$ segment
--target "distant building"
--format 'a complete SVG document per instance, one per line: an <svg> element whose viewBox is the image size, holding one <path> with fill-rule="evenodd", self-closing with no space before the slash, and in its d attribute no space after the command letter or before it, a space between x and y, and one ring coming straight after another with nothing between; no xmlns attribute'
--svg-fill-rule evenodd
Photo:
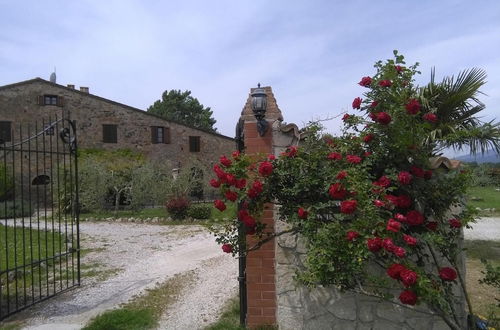
<svg viewBox="0 0 500 330"><path fill-rule="evenodd" d="M37 130L41 131L50 121L63 116L76 121L78 144L79 149L89 148L110 150L128 149L142 153L149 159L168 163L174 168L185 166L195 159L209 167L218 161L219 155L230 153L235 147L234 139L220 134L209 132L161 118L136 108L91 94L88 87L81 87L78 91L74 85L63 86L40 78L25 81L0 87L0 139L9 142L18 131L19 124L32 123L31 132L35 132L34 123L38 123Z"/></svg>

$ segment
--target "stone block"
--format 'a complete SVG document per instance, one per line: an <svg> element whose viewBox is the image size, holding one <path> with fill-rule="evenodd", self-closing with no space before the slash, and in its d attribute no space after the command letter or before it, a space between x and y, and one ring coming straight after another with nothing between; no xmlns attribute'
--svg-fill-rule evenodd
<svg viewBox="0 0 500 330"><path fill-rule="evenodd" d="M395 322L391 322L387 320L381 319L376 319L374 322L372 330L400 330L403 328L404 324Z"/></svg>
<svg viewBox="0 0 500 330"><path fill-rule="evenodd" d="M326 309L337 318L345 320L357 320L357 310L356 301L354 295L348 295L341 298L337 300L333 303L326 306Z"/></svg>
<svg viewBox="0 0 500 330"><path fill-rule="evenodd" d="M376 315L381 318L388 320L397 322L399 323L404 322L405 318L403 307L388 302L384 302L379 304L378 303Z"/></svg>

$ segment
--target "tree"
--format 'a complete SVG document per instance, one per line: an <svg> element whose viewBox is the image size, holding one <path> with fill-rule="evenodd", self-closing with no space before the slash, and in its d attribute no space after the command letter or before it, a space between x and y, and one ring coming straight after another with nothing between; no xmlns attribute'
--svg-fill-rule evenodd
<svg viewBox="0 0 500 330"><path fill-rule="evenodd" d="M434 149L438 152L450 147L459 150L469 146L471 154L476 154L479 150L483 153L491 148L500 153L500 130L499 123L481 121L476 115L486 107L477 97L483 93L478 90L486 83L486 73L482 70L474 68L460 72L456 77L446 77L439 83L435 83L435 72L432 70L430 83L420 89L419 94L422 104L432 112L436 114L439 119L439 123L430 133L427 140L428 144L434 145Z"/></svg>
<svg viewBox="0 0 500 330"><path fill-rule="evenodd" d="M165 91L162 95L162 99L157 101L147 109L147 112L160 116L168 120L171 120L201 129L216 132L214 125L217 121L212 117L213 113L209 106L205 108L195 97L191 96L191 91L169 90L171 91Z"/></svg>

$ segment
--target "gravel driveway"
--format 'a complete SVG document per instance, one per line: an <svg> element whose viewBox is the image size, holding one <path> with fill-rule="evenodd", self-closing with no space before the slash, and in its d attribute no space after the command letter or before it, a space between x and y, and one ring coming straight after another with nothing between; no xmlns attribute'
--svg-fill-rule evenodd
<svg viewBox="0 0 500 330"><path fill-rule="evenodd" d="M111 276L103 282L94 277L83 277L82 286L41 303L20 313L14 318L26 321L26 329L68 330L79 329L93 317L105 310L110 309L128 301L132 297L178 274L193 271L198 280L191 283L185 295L181 296L175 304L169 308L161 321L160 329L199 329L216 320L225 302L237 293L237 260L222 252L212 236L202 226L166 226L131 223L93 222L82 222L80 226L82 249L95 249L82 258L82 264L96 265L112 271Z"/></svg>
<svg viewBox="0 0 500 330"><path fill-rule="evenodd" d="M476 223L472 224L472 229L464 228L464 236L466 240L500 240L500 218L495 217L480 218Z"/></svg>

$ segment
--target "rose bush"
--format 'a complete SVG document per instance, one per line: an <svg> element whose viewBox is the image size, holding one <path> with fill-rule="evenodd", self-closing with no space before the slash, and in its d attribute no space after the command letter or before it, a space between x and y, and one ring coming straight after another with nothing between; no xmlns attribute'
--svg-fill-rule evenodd
<svg viewBox="0 0 500 330"><path fill-rule="evenodd" d="M469 181L469 173L458 170L432 169L428 158L435 155L440 145L435 132L450 123L441 123L438 114L441 104L434 104L434 98L426 98L414 83L418 65L406 66L403 57L395 52L395 59L375 63L376 74L362 77L359 85L365 88L364 96L354 98L353 107L357 113L343 115L344 127L341 137L324 136L318 124L313 123L307 127L309 133L299 146L291 146L279 156L233 154L232 159L225 158L213 168L217 178L211 181L211 185L219 188L228 201L235 199L240 205L239 218L230 220L222 227L214 228L219 243L223 245L224 251L236 254L242 249L251 250L281 233L271 234L258 219L266 202L275 202L280 205L280 219L289 224L289 232L300 234L305 240L308 250L305 269L298 270L298 280L307 285L333 285L342 290L351 290L387 299L403 305L413 305L424 302L454 330L461 327L451 286L459 284L467 295L458 264L461 251L458 244L461 228L473 220L474 213L463 206L463 197ZM236 231L241 227L261 242L255 246L246 246L246 239L240 240ZM225 207L224 201L217 200L214 205L222 212ZM390 295L391 288L400 288L398 299ZM381 270L377 276L373 269L373 265Z"/></svg>

